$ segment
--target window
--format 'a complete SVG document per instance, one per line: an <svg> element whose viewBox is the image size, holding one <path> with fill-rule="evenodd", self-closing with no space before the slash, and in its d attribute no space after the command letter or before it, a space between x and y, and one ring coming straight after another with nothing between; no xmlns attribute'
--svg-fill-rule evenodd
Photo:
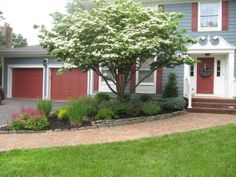
<svg viewBox="0 0 236 177"><path fill-rule="evenodd" d="M199 13L200 14L199 21L199 29L203 31L206 30L220 30L221 28L221 4L218 0L217 2L209 2L199 3L199 8L200 6Z"/></svg>
<svg viewBox="0 0 236 177"><path fill-rule="evenodd" d="M190 67L190 76L193 77L194 75L194 66L192 64Z"/></svg>
<svg viewBox="0 0 236 177"><path fill-rule="evenodd" d="M115 78L113 76L107 67L103 67L101 71L104 76L109 78L111 79ZM103 78L102 77L102 82L105 82Z"/></svg>
<svg viewBox="0 0 236 177"><path fill-rule="evenodd" d="M221 61L219 60L217 60L217 77L220 77L221 75Z"/></svg>
<svg viewBox="0 0 236 177"><path fill-rule="evenodd" d="M153 61L153 59L148 60L145 64L144 62L138 72L138 82L142 80L144 77L145 76L150 72L150 66L149 66ZM153 72L150 76L145 79L142 83L147 84L147 83L149 84L153 84L154 82L154 74Z"/></svg>

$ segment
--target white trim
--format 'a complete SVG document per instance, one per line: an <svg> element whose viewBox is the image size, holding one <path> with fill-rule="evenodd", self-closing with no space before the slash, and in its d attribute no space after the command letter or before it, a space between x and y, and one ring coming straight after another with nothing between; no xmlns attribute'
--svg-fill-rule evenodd
<svg viewBox="0 0 236 177"><path fill-rule="evenodd" d="M213 94L198 94L196 93L197 89L197 64L195 65L194 70L194 77L189 77L191 78L191 82L194 90L194 92L191 92L196 96L215 96L220 97L233 98L234 96L234 79L235 81L234 74L234 64L235 52L224 53L218 54L220 53L211 53L211 56L208 57L204 56L204 51L202 51L202 53L195 54L195 53L191 55L195 58L214 58L214 90ZM216 61L218 60L222 60L222 70L221 79L218 79L216 75L216 66L217 68ZM190 74L188 69L185 68L184 73L184 75ZM219 88L221 84L225 86L221 88L220 87L220 91ZM184 83L184 87L186 87L186 83ZM223 79L224 81L221 80Z"/></svg>
<svg viewBox="0 0 236 177"><path fill-rule="evenodd" d="M206 36L201 36L197 38L196 37L197 43L188 47L188 53L191 54L199 54L210 53L227 54L236 50L236 46L233 45L227 42L223 37L219 36L215 36L211 37L209 34L206 38ZM218 40L218 44L217 45L213 45L210 41L215 39ZM204 41L207 43L204 45L200 44L200 41Z"/></svg>
<svg viewBox="0 0 236 177"><path fill-rule="evenodd" d="M2 84L1 82L2 86L1 84L2 88L4 88L4 81L5 77L4 79L5 67L5 61L3 57L2 58Z"/></svg>
<svg viewBox="0 0 236 177"><path fill-rule="evenodd" d="M90 69L88 72L87 70L87 95L90 95L90 89L91 91L90 85L91 71Z"/></svg>
<svg viewBox="0 0 236 177"><path fill-rule="evenodd" d="M12 98L12 70L15 68L27 68L25 69L29 68L27 69L32 68L42 68L43 70L43 76L42 91L42 98L43 100L45 93L44 95L45 81L45 67L41 65L23 65L19 64L21 65L15 64L17 65L8 65L8 74L7 89L7 96L8 98Z"/></svg>
<svg viewBox="0 0 236 177"><path fill-rule="evenodd" d="M90 70L91 74L90 73L90 78L88 78L88 79L90 83L90 94L88 95L93 95L94 89L94 71L92 70Z"/></svg>
<svg viewBox="0 0 236 177"><path fill-rule="evenodd" d="M210 31L222 31L222 1L220 0L206 0L208 1L200 2L198 2L198 30L199 32ZM219 7L218 12L219 16L218 23L218 27L214 28L202 28L201 25L201 3L203 4L208 3L216 3L218 2Z"/></svg>

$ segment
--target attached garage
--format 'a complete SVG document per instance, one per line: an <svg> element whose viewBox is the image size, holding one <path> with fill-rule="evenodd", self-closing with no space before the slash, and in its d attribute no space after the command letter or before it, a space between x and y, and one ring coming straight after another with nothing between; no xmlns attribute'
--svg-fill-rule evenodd
<svg viewBox="0 0 236 177"><path fill-rule="evenodd" d="M67 100L67 99L76 97L83 96L87 95L87 73L82 72L78 69L74 69L73 71L69 71L64 73L60 75L58 73L58 68L52 68L51 71L51 85L50 83L51 89L51 99L56 100Z"/></svg>
<svg viewBox="0 0 236 177"><path fill-rule="evenodd" d="M12 98L21 98L36 99L40 99L42 98L43 90L43 69L41 68L13 68L12 71Z"/></svg>

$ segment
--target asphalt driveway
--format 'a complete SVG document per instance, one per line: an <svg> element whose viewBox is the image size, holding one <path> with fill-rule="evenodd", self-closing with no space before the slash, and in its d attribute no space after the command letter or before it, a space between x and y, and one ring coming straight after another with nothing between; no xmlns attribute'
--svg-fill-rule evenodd
<svg viewBox="0 0 236 177"><path fill-rule="evenodd" d="M26 107L36 108L36 100L20 100L8 99L3 101L2 105L0 105L0 126L5 125L10 119L11 115L20 110L22 106ZM53 109L54 109L59 106L62 106L66 104L65 102L54 102L53 105Z"/></svg>

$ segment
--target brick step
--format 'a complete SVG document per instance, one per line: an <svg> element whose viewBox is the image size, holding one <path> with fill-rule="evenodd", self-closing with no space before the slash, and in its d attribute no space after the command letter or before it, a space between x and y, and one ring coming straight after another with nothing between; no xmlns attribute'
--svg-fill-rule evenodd
<svg viewBox="0 0 236 177"><path fill-rule="evenodd" d="M219 99L209 98L211 99L203 98L193 98L192 101L193 103L196 102L212 103L232 103L236 104L236 99Z"/></svg>
<svg viewBox="0 0 236 177"><path fill-rule="evenodd" d="M190 112L201 113L208 113L223 114L235 114L236 116L236 109L219 108L205 108L199 107L195 107L187 110Z"/></svg>
<svg viewBox="0 0 236 177"><path fill-rule="evenodd" d="M236 104L234 103L219 103L215 102L217 103L209 102L193 102L192 105L193 109L194 107L209 108L223 108L232 109L236 109Z"/></svg>

